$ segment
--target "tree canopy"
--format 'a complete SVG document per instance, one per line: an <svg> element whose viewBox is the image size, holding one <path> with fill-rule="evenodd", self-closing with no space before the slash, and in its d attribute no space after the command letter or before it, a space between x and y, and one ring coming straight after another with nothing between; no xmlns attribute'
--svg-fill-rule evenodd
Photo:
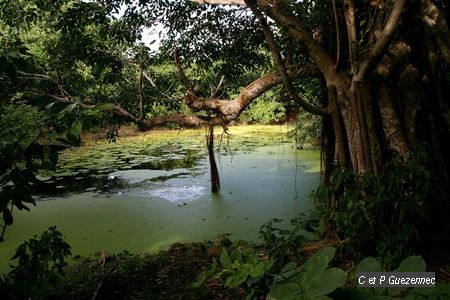
<svg viewBox="0 0 450 300"><path fill-rule="evenodd" d="M227 126L270 89L278 101L322 118L323 184L335 187L324 192L329 217L346 211L345 202L352 186L360 188L357 194L372 200L382 198L381 194L370 194L367 187L376 182L389 185L392 161L411 162L425 167L419 175L434 193L418 197L420 188L405 183L416 175L408 167L396 179L404 201L430 212L425 217L433 217L432 228L449 226L439 211L449 207L450 145L449 91L450 87L450 59L449 6L446 1L430 0L327 1L243 0L148 1L112 0L84 1L0 0L0 107L2 140L0 170L4 228L12 223L12 208L27 209L24 203L35 203L30 196L37 168L52 167L57 163L57 148L64 144L80 144L79 132L92 124L133 122L145 131L171 122L184 126ZM347 233L338 220L329 226L335 235L345 237ZM391 212L373 218L382 223L393 214L404 215L394 204ZM356 176L333 175L332 169L352 171ZM151 41L143 42L145 30L153 31ZM149 46L156 40L161 44L157 51ZM413 225L418 228L425 222L423 217ZM428 158L417 160L418 151Z"/></svg>

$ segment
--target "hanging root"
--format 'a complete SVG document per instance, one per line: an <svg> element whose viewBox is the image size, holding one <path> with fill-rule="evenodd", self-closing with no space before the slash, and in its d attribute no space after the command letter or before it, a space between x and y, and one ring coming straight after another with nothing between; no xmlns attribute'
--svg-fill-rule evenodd
<svg viewBox="0 0 450 300"><path fill-rule="evenodd" d="M208 152L210 165L211 181L211 189L212 193L216 193L220 191L220 179L214 154L214 128L211 124L208 129L206 137Z"/></svg>

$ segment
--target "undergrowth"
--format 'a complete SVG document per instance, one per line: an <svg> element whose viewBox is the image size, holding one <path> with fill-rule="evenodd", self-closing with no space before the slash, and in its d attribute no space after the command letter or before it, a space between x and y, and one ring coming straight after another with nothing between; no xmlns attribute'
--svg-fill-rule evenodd
<svg viewBox="0 0 450 300"><path fill-rule="evenodd" d="M365 255L371 255L382 257L384 267L391 267L398 264L401 260L417 251L420 243L426 233L424 225L429 223L431 202L435 197L433 189L431 173L427 166L428 157L425 149L417 148L409 159L394 158L378 176L370 173L359 175L342 168L335 168L331 178L331 184L327 186L320 186L312 196L318 209L323 214L324 218L331 222L332 230L338 234L341 238L349 240L344 249L347 255L351 257L360 258Z"/></svg>
<svg viewBox="0 0 450 300"><path fill-rule="evenodd" d="M0 279L0 292L10 299L260 299L450 299L450 283L438 282L434 288L357 288L357 274L361 272L380 272L392 270L396 272L426 272L425 262L419 254L418 243L423 238L424 230L423 226L430 214L430 199L433 195L432 174L426 167L427 154L419 149L414 151L410 160L394 159L378 177L370 174L357 175L351 172L336 168L331 179L331 185L320 187L313 195L320 214L303 215L292 219L289 227L278 219L272 219L260 227L260 243L253 244L243 241L231 241L226 237L201 243L175 244L168 250L155 255L136 255L126 252L114 255L103 252L96 257L83 259L71 267L64 261L70 254L70 246L64 241L60 232L53 228L19 246L16 255L12 258L18 260L18 265ZM324 220L328 220L339 237L346 242L335 248L322 243Z"/></svg>

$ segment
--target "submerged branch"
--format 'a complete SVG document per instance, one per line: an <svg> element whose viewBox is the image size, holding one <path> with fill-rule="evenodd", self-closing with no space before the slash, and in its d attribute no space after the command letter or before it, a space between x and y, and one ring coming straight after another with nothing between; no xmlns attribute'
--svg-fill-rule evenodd
<svg viewBox="0 0 450 300"><path fill-rule="evenodd" d="M207 132L206 136L206 140L210 165L211 187L211 189L212 193L216 193L220 191L221 187L220 186L220 179L216 161L215 159L214 150L214 126L210 125Z"/></svg>

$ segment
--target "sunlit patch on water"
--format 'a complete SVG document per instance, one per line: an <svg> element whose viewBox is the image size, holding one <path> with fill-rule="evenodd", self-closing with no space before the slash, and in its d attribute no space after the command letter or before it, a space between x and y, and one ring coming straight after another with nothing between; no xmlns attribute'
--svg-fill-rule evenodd
<svg viewBox="0 0 450 300"><path fill-rule="evenodd" d="M176 203L185 202L189 202L198 199L207 192L205 188L206 187L193 185L194 186L184 186L178 187L178 186L158 188L153 190L150 190L149 193L151 196L158 197Z"/></svg>
<svg viewBox="0 0 450 300"><path fill-rule="evenodd" d="M230 140L217 141L218 164L222 186L221 192L215 195L210 192L209 167L203 131L181 132L164 131L158 137L153 137L153 133L140 137L122 138L115 144L99 142L63 151L56 171L46 171L39 175L40 184L36 187L37 193L33 198L38 202L31 212L14 210L14 225L8 228L6 241L0 246L0 273L9 269L9 260L14 254L18 244L54 225L63 232L74 254L86 255L103 250L113 253L121 252L125 249L132 252L160 251L174 242L198 241L213 238L220 234L233 233L236 239L257 240L260 226L272 218L282 218L286 220L307 212L312 205L307 196L319 183L320 153L316 151L298 150L285 142L290 141L278 126L267 133L250 127L230 127ZM243 130L246 137L239 137Z"/></svg>

